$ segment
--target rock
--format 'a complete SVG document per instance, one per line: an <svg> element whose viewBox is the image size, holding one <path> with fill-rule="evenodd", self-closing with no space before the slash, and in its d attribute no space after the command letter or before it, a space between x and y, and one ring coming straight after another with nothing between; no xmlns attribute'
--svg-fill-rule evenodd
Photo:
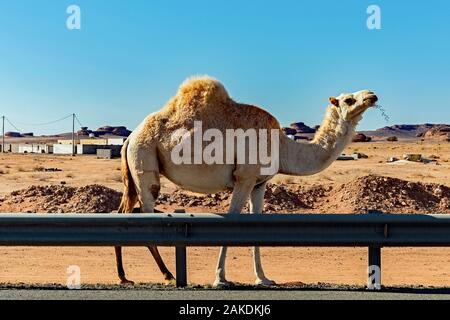
<svg viewBox="0 0 450 320"><path fill-rule="evenodd" d="M369 142L373 139L369 137L368 137L364 134L363 133L359 133L353 138L353 142Z"/></svg>
<svg viewBox="0 0 450 320"><path fill-rule="evenodd" d="M81 128L78 132L77 130L77 135L80 136L88 136L94 133L93 132L93 131L88 129L88 127L81 127Z"/></svg>
<svg viewBox="0 0 450 320"><path fill-rule="evenodd" d="M125 127L123 126L115 126L117 127L109 126L104 126L99 128L95 131L93 131L94 134L98 136L107 135L113 135L126 137L130 135L131 133L132 132Z"/></svg>
<svg viewBox="0 0 450 320"><path fill-rule="evenodd" d="M200 204L200 203L197 199L194 199L190 200L187 204L187 206L196 206Z"/></svg>
<svg viewBox="0 0 450 320"><path fill-rule="evenodd" d="M297 122L299 123L295 123L291 124L291 128L296 130L297 133L315 133L316 131L316 130L306 125L302 122Z"/></svg>
<svg viewBox="0 0 450 320"><path fill-rule="evenodd" d="M355 153L351 155L357 159L365 159L369 158L366 154L362 153Z"/></svg>
<svg viewBox="0 0 450 320"><path fill-rule="evenodd" d="M437 125L432 128L425 133L424 136L425 139L434 139L445 140L450 139L450 125Z"/></svg>
<svg viewBox="0 0 450 320"><path fill-rule="evenodd" d="M405 154L404 156L403 154L403 159L408 161L417 162L421 162L422 160L422 155L420 154Z"/></svg>
<svg viewBox="0 0 450 320"><path fill-rule="evenodd" d="M5 135L5 137L15 138L19 138L23 136L18 132L6 132Z"/></svg>
<svg viewBox="0 0 450 320"><path fill-rule="evenodd" d="M117 127L112 131L113 135L121 136L124 137L128 137L131 133L132 131L129 130L124 127Z"/></svg>
<svg viewBox="0 0 450 320"><path fill-rule="evenodd" d="M445 210L446 210L450 209L450 199L448 198L443 198L440 203L440 207Z"/></svg>
<svg viewBox="0 0 450 320"><path fill-rule="evenodd" d="M272 193L274 196L278 196L280 194L284 191L280 186L276 186L272 188Z"/></svg>
<svg viewBox="0 0 450 320"><path fill-rule="evenodd" d="M286 128L282 128L282 130L285 134L286 135L290 135L295 136L297 134L297 130L293 129L294 128L290 128L284 127Z"/></svg>
<svg viewBox="0 0 450 320"><path fill-rule="evenodd" d="M399 139L395 136L390 136L392 137L388 137L387 140L387 141L392 142L397 142L398 140Z"/></svg>
<svg viewBox="0 0 450 320"><path fill-rule="evenodd" d="M441 197L443 193L443 192L442 188L438 187L436 187L433 191L434 195L438 196L436 197Z"/></svg>

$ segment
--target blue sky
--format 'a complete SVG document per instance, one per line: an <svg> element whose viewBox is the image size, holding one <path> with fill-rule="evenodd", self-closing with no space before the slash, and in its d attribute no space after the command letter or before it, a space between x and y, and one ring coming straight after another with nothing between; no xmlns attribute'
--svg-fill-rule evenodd
<svg viewBox="0 0 450 320"><path fill-rule="evenodd" d="M295 121L303 121L310 125L319 124L322 120L328 96L367 88L376 91L391 119L388 124L377 110L370 111L361 124L360 129L370 129L397 123L450 123L450 2L445 0L414 1L398 0L289 1L223 0L210 1L116 0L0 0L0 115L4 114L22 130L46 134L71 131L71 120L44 127L34 127L26 124L48 122L76 111L83 125L95 128L105 124L126 125L132 129L149 113L160 109L186 77L196 74L208 74L221 80L235 100L259 105L270 111L285 125ZM367 7L372 4L380 6L382 14L382 30L370 30L366 27ZM76 3L81 9L81 30L66 29L67 7Z"/></svg>

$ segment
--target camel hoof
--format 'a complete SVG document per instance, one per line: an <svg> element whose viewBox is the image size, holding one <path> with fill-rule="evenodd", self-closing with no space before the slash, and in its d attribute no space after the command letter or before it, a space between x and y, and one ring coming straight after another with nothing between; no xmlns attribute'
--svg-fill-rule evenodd
<svg viewBox="0 0 450 320"><path fill-rule="evenodd" d="M135 284L133 281L125 279L121 279L120 282L121 285L132 286Z"/></svg>
<svg viewBox="0 0 450 320"><path fill-rule="evenodd" d="M213 288L221 289L222 288L229 288L235 285L231 282L224 280L216 280L213 284Z"/></svg>
<svg viewBox="0 0 450 320"><path fill-rule="evenodd" d="M266 278L262 279L257 279L255 282L256 285L259 286L272 286L276 285L276 282L268 279Z"/></svg>
<svg viewBox="0 0 450 320"><path fill-rule="evenodd" d="M169 279L165 279L164 283L166 284L164 285L171 286L176 286L176 280L175 278L171 278Z"/></svg>

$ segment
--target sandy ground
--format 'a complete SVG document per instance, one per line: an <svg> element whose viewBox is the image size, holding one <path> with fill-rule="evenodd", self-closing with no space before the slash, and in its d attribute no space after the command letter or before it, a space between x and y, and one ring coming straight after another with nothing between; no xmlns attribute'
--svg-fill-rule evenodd
<svg viewBox="0 0 450 320"><path fill-rule="evenodd" d="M0 282L27 283L52 283L67 284L67 268L71 265L78 265L81 270L81 280L83 284L93 284L97 283L112 284L117 283L113 248L2 248L0 252ZM274 280L279 284L301 283L312 284L323 283L357 285L365 285L367 269L367 250L363 248L262 248L262 258L267 276ZM450 249L432 248L407 248L397 249L385 248L383 252L383 271L382 278L383 284L388 286L405 285L450 286ZM162 283L163 279L155 263L145 248L124 248L125 268L130 279L139 283ZM215 267L219 248L189 248L188 253L188 279L190 283L207 285L214 281ZM251 248L230 248L227 262L227 276L229 280L242 283L253 283L254 279L251 252ZM175 271L173 248L160 248L163 257L171 270Z"/></svg>
<svg viewBox="0 0 450 320"><path fill-rule="evenodd" d="M450 143L428 143L411 141L405 142L387 143L383 142L365 143L354 143L347 148L346 153L357 152L365 153L369 158L356 161L337 161L326 170L316 175L308 177L294 177L280 175L274 178L274 182L294 183L304 185L309 185L329 183L343 183L348 182L358 177L374 174L413 181L443 184L450 186ZM89 184L98 183L122 191L122 186L120 168L120 159L108 160L97 159L92 156L81 156L73 157L69 156L0 154L0 196L32 185L60 184L63 180L67 185L80 187ZM439 156L438 165L430 164L412 163L404 165L386 164L387 158L393 156L400 158L406 153L419 153L427 157L432 155ZM168 192L176 187L163 178L162 183L162 192ZM37 172L38 168L57 168L63 170L60 172Z"/></svg>
<svg viewBox="0 0 450 320"><path fill-rule="evenodd" d="M438 183L450 186L450 144L411 142L385 143L378 142L365 144L352 144L346 152L355 151L366 153L370 158L356 161L334 163L328 170L311 177L295 177L277 176L274 181L307 185L330 183L343 183L368 174L376 174L414 181ZM67 276L66 272L68 265L80 265L83 283L117 283L113 248L0 248L0 282L27 283L66 283ZM33 185L60 184L62 180L69 186L82 186L95 183L121 190L120 160L101 160L85 156L72 157L43 155L0 155L0 196ZM279 283L302 282L365 285L367 268L367 250L359 248L263 248L262 253L266 274ZM387 285L407 285L450 286L450 249L403 248L399 249L383 249L383 282ZM125 248L125 266L130 279L139 282L161 282L162 278L152 258L145 248ZM206 284L213 282L218 248L191 248L188 253L189 281L193 283ZM251 249L247 248L233 248L228 252L227 271L229 280L251 284L254 280L252 269ZM405 153L421 153L425 156L435 155L439 157L438 164L417 164L395 165L384 163L388 156L400 157ZM160 248L169 268L174 271L174 248ZM175 186L163 179L163 192L170 192ZM61 172L39 172L40 167L61 169ZM188 208L188 211L203 212L203 208Z"/></svg>

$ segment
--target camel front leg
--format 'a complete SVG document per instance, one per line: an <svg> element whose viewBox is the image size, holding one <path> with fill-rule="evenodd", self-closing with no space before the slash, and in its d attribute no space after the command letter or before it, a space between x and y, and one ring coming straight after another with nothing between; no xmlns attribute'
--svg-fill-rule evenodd
<svg viewBox="0 0 450 320"><path fill-rule="evenodd" d="M245 205L254 186L254 182L248 182L246 183L239 183L234 186L232 198L228 214L240 214ZM221 248L218 262L216 270L216 278L213 287L229 286L231 283L226 280L225 271L225 265L227 250L225 246Z"/></svg>
<svg viewBox="0 0 450 320"><path fill-rule="evenodd" d="M263 214L264 196L267 182L259 185L255 186L251 193L250 198L250 212L253 214ZM255 285L274 285L275 283L274 281L270 280L265 276L262 265L261 261L260 252L260 248L255 246L253 251L254 263L254 269L256 277Z"/></svg>
<svg viewBox="0 0 450 320"><path fill-rule="evenodd" d="M130 280L127 279L125 273L123 266L122 255L122 247L118 246L115 247L116 262L117 266L117 270L120 281L121 284L126 285L134 285L134 282Z"/></svg>

